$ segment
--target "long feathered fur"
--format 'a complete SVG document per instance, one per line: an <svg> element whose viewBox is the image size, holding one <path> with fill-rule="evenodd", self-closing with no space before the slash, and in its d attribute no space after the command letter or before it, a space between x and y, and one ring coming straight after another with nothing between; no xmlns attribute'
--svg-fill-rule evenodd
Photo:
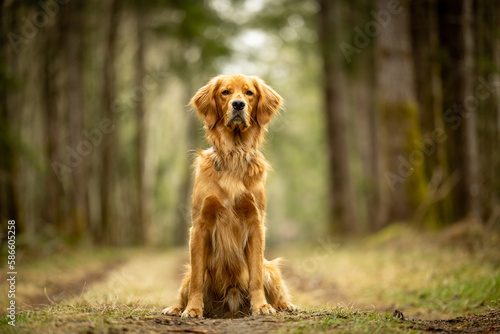
<svg viewBox="0 0 500 334"><path fill-rule="evenodd" d="M180 291L179 305L165 309L165 314L193 317L232 317L251 313L258 314L272 314L275 310L296 309L291 303L279 269L278 260L268 261L263 258L266 211L266 199L265 182L270 165L259 150L264 138L270 118L277 113L282 104L282 98L259 78L240 75L216 76L192 97L191 104L204 120L207 140L212 147L199 152L194 162L195 180L192 201L192 226L190 234L190 266L184 278ZM234 101L243 101L244 109L235 112ZM238 112L237 122L232 122Z"/></svg>

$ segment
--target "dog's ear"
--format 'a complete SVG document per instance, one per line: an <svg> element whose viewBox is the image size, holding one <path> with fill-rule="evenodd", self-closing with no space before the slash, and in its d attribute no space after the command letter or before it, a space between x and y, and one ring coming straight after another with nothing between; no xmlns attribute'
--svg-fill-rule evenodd
<svg viewBox="0 0 500 334"><path fill-rule="evenodd" d="M261 79L257 77L253 77L254 84L259 94L259 99L256 112L256 118L259 125L263 127L268 123L273 115L278 112L282 105L283 101L282 97L277 93L270 87Z"/></svg>
<svg viewBox="0 0 500 334"><path fill-rule="evenodd" d="M207 128L212 129L216 124L219 118L219 114L215 95L220 84L219 77L216 77L211 80L204 86L200 88L190 101L190 105L196 109L198 114L203 117Z"/></svg>

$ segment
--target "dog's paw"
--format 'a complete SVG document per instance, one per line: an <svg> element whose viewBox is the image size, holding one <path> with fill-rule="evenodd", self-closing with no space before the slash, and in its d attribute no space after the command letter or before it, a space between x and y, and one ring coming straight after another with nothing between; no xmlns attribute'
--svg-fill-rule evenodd
<svg viewBox="0 0 500 334"><path fill-rule="evenodd" d="M172 307L168 307L162 310L162 314L164 315L179 316L182 314L183 310L181 307L177 306L170 306Z"/></svg>
<svg viewBox="0 0 500 334"><path fill-rule="evenodd" d="M263 304L255 306L252 307L252 314L255 315L272 315L276 314L276 310L269 304L265 303L266 304Z"/></svg>
<svg viewBox="0 0 500 334"><path fill-rule="evenodd" d="M295 305L291 303L287 302L284 302L279 304L279 310L284 311L294 311L298 310L298 307Z"/></svg>
<svg viewBox="0 0 500 334"><path fill-rule="evenodd" d="M203 315L202 308L192 307L188 307L183 311L181 316L184 318L202 318Z"/></svg>

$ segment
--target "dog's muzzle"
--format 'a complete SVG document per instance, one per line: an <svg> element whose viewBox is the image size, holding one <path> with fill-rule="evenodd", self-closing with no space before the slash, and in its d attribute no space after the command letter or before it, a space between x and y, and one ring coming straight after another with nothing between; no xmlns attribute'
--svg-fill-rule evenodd
<svg viewBox="0 0 500 334"><path fill-rule="evenodd" d="M245 115L246 106L246 102L243 100L239 99L235 100L231 103L232 109L231 115L227 125L230 126L234 124L237 125L242 125L246 128L248 126Z"/></svg>

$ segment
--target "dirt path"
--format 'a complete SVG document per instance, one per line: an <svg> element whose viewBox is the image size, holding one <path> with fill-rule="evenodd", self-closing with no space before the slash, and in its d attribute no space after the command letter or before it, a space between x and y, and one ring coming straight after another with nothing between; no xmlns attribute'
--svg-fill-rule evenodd
<svg viewBox="0 0 500 334"><path fill-rule="evenodd" d="M69 315L65 314L64 309L50 315L50 319L43 324L33 324L20 327L16 333L31 333L35 332L54 333L85 333L89 334L100 333L193 333L247 334L268 333L391 333L434 333L438 332L449 333L500 333L500 310L469 317L460 317L448 320L404 320L374 312L362 312L356 311L350 312L340 309L313 312L307 311L301 311L290 313L280 313L275 316L253 316L237 319L184 319L179 317L163 316L158 314L158 310L150 309L146 315L130 315L130 311L123 307L113 308L93 309L88 312Z"/></svg>
<svg viewBox="0 0 500 334"><path fill-rule="evenodd" d="M421 321L420 320L412 321L415 325L414 328L429 332L436 332L469 333L500 333L500 310L496 310L488 313L467 317L458 317L453 319L445 320Z"/></svg>
<svg viewBox="0 0 500 334"><path fill-rule="evenodd" d="M44 332L61 333L75 332L94 333L116 333L120 332L135 333L246 333L293 332L309 333L324 332L388 332L405 333L412 330L418 332L473 333L500 333L500 309L478 315L447 320L419 320L400 314L391 315L375 311L373 307L369 308L358 305L353 308L347 294L334 283L320 275L305 275L290 265L285 264L283 268L284 277L290 282L291 291L295 302L302 306L302 310L294 313L281 313L275 316L257 317L247 317L239 319L207 319L195 320L160 315L161 309L175 303L182 274L182 265L187 260L185 249L167 252L149 251L141 251L136 253L125 262L118 265L111 263L98 275L90 273L84 280L80 278L72 284L65 286L53 286L49 295L51 299L63 292L67 296L70 292L76 296L43 310L43 314L35 312L34 318L17 327L18 332L30 333L44 327ZM44 296L37 295L33 297L32 305L41 304ZM308 301L305 306L299 301Z"/></svg>
<svg viewBox="0 0 500 334"><path fill-rule="evenodd" d="M187 320L177 317L157 317L146 321L145 325L160 331L173 332L216 333L266 333L279 330L286 331L309 331L313 332L324 331L356 331L355 323L365 320L372 321L372 313L361 313L354 315L343 315L336 312L318 312L310 313L302 311L292 314L282 314L276 317L249 317L241 319L227 320ZM489 313L470 317L460 317L448 320L435 320L431 321L417 320L399 320L398 326L402 329L415 330L424 332L465 333L500 333L500 310ZM366 329L370 329L370 325L365 323ZM385 325L377 322L376 327Z"/></svg>
<svg viewBox="0 0 500 334"><path fill-rule="evenodd" d="M72 299L81 295L85 291L86 287L107 279L109 273L115 270L121 266L124 262L111 262L104 265L97 270L89 271L84 277L79 277L73 281L66 283L62 283L56 282L49 287L44 287L43 292L39 291L40 292L24 297L21 302L24 309L35 310L52 305L56 304L64 300Z"/></svg>
<svg viewBox="0 0 500 334"><path fill-rule="evenodd" d="M85 291L80 297L86 300L112 300L114 304L137 302L162 308L174 304L176 300L184 270L184 265L188 260L186 249L173 252L145 252L135 257L123 264L109 269L106 278L93 284L88 284ZM303 305L302 301L306 301L306 307L322 307L342 305L349 305L350 301L346 295L341 292L337 286L319 275L307 276L297 271L289 264L285 263L282 267L283 275L288 284L295 302Z"/></svg>

